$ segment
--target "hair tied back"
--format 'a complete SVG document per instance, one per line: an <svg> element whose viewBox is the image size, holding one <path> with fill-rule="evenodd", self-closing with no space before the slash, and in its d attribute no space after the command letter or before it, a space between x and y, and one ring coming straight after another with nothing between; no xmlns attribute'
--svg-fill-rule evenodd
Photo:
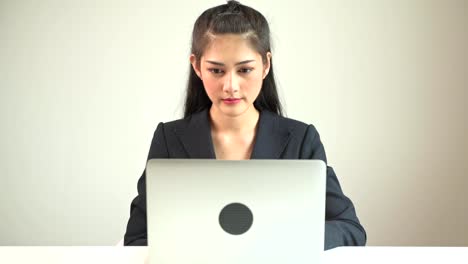
<svg viewBox="0 0 468 264"><path fill-rule="evenodd" d="M239 9L240 3L237 1L233 0L229 0L227 3L228 7L226 11L222 13L223 15L230 14L239 14L240 12L240 7Z"/></svg>

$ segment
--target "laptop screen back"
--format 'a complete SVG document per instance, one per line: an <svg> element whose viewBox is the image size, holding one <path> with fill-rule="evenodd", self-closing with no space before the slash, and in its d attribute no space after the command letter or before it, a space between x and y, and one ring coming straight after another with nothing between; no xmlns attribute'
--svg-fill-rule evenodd
<svg viewBox="0 0 468 264"><path fill-rule="evenodd" d="M153 159L148 162L146 170L148 242L150 263L164 264L168 263L215 264L303 263L320 263L324 248L326 170L325 162L318 160L250 160L234 161L183 159Z"/></svg>

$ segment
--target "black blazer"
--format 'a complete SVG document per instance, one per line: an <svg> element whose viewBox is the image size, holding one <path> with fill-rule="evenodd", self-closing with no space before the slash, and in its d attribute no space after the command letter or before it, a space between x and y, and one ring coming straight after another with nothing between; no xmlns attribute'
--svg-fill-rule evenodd
<svg viewBox="0 0 468 264"><path fill-rule="evenodd" d="M251 159L319 159L327 162L325 151L318 133L313 125L308 125L298 121L283 117L267 111L261 111L258 128ZM216 159L211 134L209 116L207 109L187 118L165 123L159 123L154 135L149 152L148 159L159 158L203 158ZM363 246L366 242L366 233L356 215L352 201L344 195L334 171L331 167L327 166L325 241L325 250L340 246ZM146 189L145 182L145 171L138 182L138 195L131 203L130 215L124 240L124 245L147 245Z"/></svg>

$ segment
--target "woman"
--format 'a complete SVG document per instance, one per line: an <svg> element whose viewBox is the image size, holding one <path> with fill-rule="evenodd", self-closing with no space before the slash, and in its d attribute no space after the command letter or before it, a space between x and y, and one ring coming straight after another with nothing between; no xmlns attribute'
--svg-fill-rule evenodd
<svg viewBox="0 0 468 264"><path fill-rule="evenodd" d="M235 1L206 10L196 21L193 30L190 60L191 67L186 98L184 119L159 124L155 132L148 158L209 158L238 160L245 159L320 159L326 162L326 155L318 134L314 126L283 117L274 79L269 27L264 16L252 8L242 5ZM327 167L326 225L325 230L325 249L348 245L364 245L366 241L366 234L357 217L352 203L343 193L332 167ZM147 245L145 176L144 172L138 183L138 195L131 204L131 213L124 240L124 245Z"/></svg>

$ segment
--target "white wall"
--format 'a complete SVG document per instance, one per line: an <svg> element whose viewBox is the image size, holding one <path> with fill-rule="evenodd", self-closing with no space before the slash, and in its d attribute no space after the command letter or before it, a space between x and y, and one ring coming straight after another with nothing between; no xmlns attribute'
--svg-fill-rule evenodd
<svg viewBox="0 0 468 264"><path fill-rule="evenodd" d="M201 11L225 1L53 1L1 0L0 5L0 194L0 245L111 245L121 239L125 230L131 200L136 194L136 183L143 169L152 134L158 122L180 117L188 66L190 35L193 23ZM468 186L468 121L466 112L468 64L468 2L462 0L362 1L246 1L242 2L260 10L270 22L274 44L274 64L288 116L316 125L327 150L330 165L334 167L345 191L355 203L359 217L368 231L368 245L468 245L468 211L466 190Z"/></svg>

